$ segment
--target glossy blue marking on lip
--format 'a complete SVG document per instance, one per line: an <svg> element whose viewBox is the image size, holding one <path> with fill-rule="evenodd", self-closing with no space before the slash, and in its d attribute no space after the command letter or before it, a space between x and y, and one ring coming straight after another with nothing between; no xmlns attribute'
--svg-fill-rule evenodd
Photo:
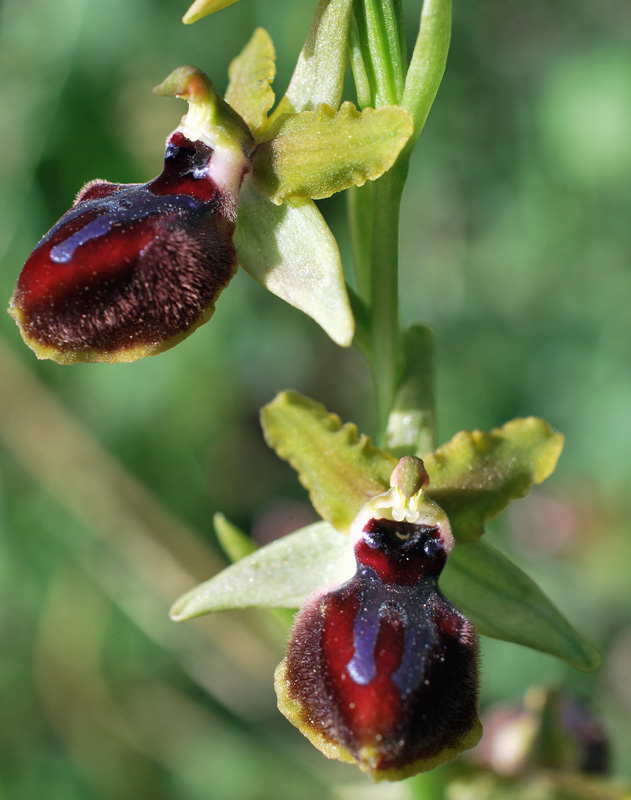
<svg viewBox="0 0 631 800"><path fill-rule="evenodd" d="M108 233L116 225L125 225L152 216L161 216L183 211L197 211L201 204L193 198L185 195L158 196L138 185L132 185L108 197L82 202L65 214L41 240L40 245L46 242L68 223L82 215L94 211L100 212L98 216L51 249L50 258L56 263L67 263L71 261L77 248Z"/></svg>
<svg viewBox="0 0 631 800"><path fill-rule="evenodd" d="M89 241L100 237L108 233L111 229L114 223L112 216L102 216L93 220L77 231L67 239L51 249L50 254L51 260L57 263L67 263L71 261L77 248Z"/></svg>
<svg viewBox="0 0 631 800"><path fill-rule="evenodd" d="M377 638L382 620L397 618L404 628L403 652L400 664L392 676L393 681L403 696L419 688L424 678L428 655L436 643L436 636L431 619L431 597L436 588L434 582L429 580L420 581L413 585L384 584L372 568L363 567L360 573L362 582L360 606L353 628L354 653L346 668L353 681L360 685L368 685L377 675L375 655Z"/></svg>
<svg viewBox="0 0 631 800"><path fill-rule="evenodd" d="M383 602L383 585L374 571L368 568L363 568L360 573L364 581L361 596L360 607L354 624L353 633L354 654L346 669L354 682L360 685L365 685L371 682L376 676L375 649L380 623L379 609Z"/></svg>

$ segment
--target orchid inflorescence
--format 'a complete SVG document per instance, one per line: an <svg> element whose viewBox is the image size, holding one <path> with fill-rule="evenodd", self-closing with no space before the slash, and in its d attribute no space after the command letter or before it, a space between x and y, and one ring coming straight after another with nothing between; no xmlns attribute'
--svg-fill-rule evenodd
<svg viewBox="0 0 631 800"><path fill-rule="evenodd" d="M286 391L262 410L266 441L295 468L322 520L251 553L175 602L171 617L182 620L229 608L299 608L275 684L281 712L327 756L355 764L375 779L398 780L435 767L476 744L482 734L478 713L478 633L549 652L584 670L595 669L599 655L516 565L481 539L485 523L552 473L564 442L545 422L534 418L515 420L491 432L461 432L437 450L433 445L433 412L426 398L428 330L414 325L401 335L396 314L379 314L384 274L391 283L397 267L395 256L366 262L372 283L360 280L353 307L368 314L368 349L379 397L387 399L382 449L309 398ZM99 179L86 184L67 213L42 238L24 265L9 310L36 356L67 364L84 361L131 361L172 348L212 316L217 299L240 265L265 287L316 320L339 345L350 346L359 320L354 319L337 244L313 200L396 174L384 195L392 201L383 208L366 192L355 204L373 222L372 243L358 249L380 251L379 220L399 202L411 146L420 132L442 75L449 38L449 0L426 0L416 49L406 73L402 32L395 23L384 31L396 46L397 57L370 31L364 40L350 0L322 0L286 94L274 105L275 52L269 35L260 27L231 66L224 100L206 75L194 67L177 68L155 91L188 100L188 112L167 140L162 173L145 184L118 184ZM349 49L362 110L341 99ZM196 0L184 20L190 23L236 0ZM392 61L384 83L377 64ZM229 522L217 520L219 539ZM245 537L232 526L230 536Z"/></svg>

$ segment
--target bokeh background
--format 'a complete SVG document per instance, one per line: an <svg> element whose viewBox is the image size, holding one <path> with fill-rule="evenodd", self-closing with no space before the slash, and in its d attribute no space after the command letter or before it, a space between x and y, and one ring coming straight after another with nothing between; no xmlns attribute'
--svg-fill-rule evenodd
<svg viewBox="0 0 631 800"><path fill-rule="evenodd" d="M266 448L260 435L257 410L283 388L300 389L370 433L374 420L369 376L357 352L337 349L314 324L240 273L219 301L213 321L169 353L131 365L58 365L36 361L8 316L0 315L0 798L63 800L244 800L397 797L397 787L378 790L349 767L327 762L276 712L271 674L282 653L284 632L262 612L226 614L177 626L166 618L170 601L221 566L211 518L219 509L262 542L307 523L314 516L293 473ZM489 537L519 562L603 651L603 667L585 676L544 655L485 639L482 704L519 700L530 684L561 685L589 701L611 737L614 774L631 777L631 538L629 528L631 509L631 7L627 0L456 0L453 40L446 77L413 161L402 217L402 310L406 322L425 321L438 333L440 441L462 428L492 428L517 415L539 414L568 437L556 475L491 528ZM21 266L38 239L65 210L84 181L97 177L119 182L147 181L160 170L164 140L186 109L182 102L153 96L150 90L179 64L194 63L225 88L227 65L260 23L271 32L278 52L277 93L282 93L311 20L314 0L245 0L189 28L179 22L187 4L179 0L3 0L0 5L0 295L6 306ZM343 197L322 204L348 264ZM420 4L405 0L412 33Z"/></svg>

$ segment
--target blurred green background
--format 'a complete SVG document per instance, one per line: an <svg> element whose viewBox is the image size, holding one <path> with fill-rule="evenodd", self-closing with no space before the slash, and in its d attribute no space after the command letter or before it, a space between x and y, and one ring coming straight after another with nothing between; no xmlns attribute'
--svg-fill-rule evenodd
<svg viewBox="0 0 631 800"><path fill-rule="evenodd" d="M34 360L8 315L0 318L0 798L244 800L398 797L396 786L375 790L356 771L323 759L276 711L271 674L283 651L283 631L262 613L227 614L177 626L166 617L171 600L222 565L210 521L218 509L263 541L311 521L313 514L294 475L262 442L257 410L283 388L302 390L370 433L374 419L368 371L356 352L340 350L311 322L240 273L220 300L213 321L173 351L132 365L62 366ZM628 522L631 510L631 7L627 0L455 0L453 40L446 77L413 161L402 217L402 300L405 322L426 321L438 333L440 441L462 428L492 428L517 415L539 414L568 437L556 476L501 519L488 536L521 564L603 651L603 666L595 675L582 675L548 657L489 639L483 642L482 705L518 699L532 683L560 684L588 699L611 735L614 773L631 777L631 542ZM118 182L146 181L159 172L165 138L185 111L184 103L151 95L151 89L179 64L195 63L224 89L228 64L260 23L271 32L278 52L277 94L283 92L310 22L315 0L245 0L188 28L179 23L187 3L176 0L27 0L0 2L0 294L6 306L21 266L40 236L66 210L83 182L98 177ZM343 197L321 203L348 264ZM420 4L404 0L412 34Z"/></svg>

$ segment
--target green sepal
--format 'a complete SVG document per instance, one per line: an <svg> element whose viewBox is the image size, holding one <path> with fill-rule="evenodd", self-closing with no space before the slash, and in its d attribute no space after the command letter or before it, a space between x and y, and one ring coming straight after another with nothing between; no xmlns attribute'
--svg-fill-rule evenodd
<svg viewBox="0 0 631 800"><path fill-rule="evenodd" d="M472 621L480 634L514 643L553 655L582 671L594 671L600 664L600 655L591 642L572 626L533 580L506 556L485 541L481 540L473 543L455 546L440 579L440 588Z"/></svg>
<svg viewBox="0 0 631 800"><path fill-rule="evenodd" d="M565 441L562 435L554 432L548 424L540 419L532 417L513 420L490 432L478 431L461 431L448 442L423 459L430 478L428 495L442 507L449 517L456 543L473 542L483 534L485 523L498 515L512 500L526 496L534 484L539 484L553 473Z"/></svg>
<svg viewBox="0 0 631 800"><path fill-rule="evenodd" d="M186 24L190 24L204 17L229 6L238 1L236 0L196 0L189 8L185 14L182 21Z"/></svg>
<svg viewBox="0 0 631 800"><path fill-rule="evenodd" d="M349 301L339 251L334 237L312 200L291 199L279 207L263 196L254 184L250 176L246 176L240 194L234 240L241 266L271 292L314 319L337 344L347 347L351 344L354 332L354 320Z"/></svg>
<svg viewBox="0 0 631 800"><path fill-rule="evenodd" d="M213 518L213 524L219 545L230 562L234 563L248 556L257 549L257 546L247 534L242 531L225 517L222 513L216 513Z"/></svg>
<svg viewBox="0 0 631 800"><path fill-rule="evenodd" d="M175 621L183 621L217 611L241 608L297 608L311 593L324 586L342 583L354 574L355 563L349 541L325 522L317 522L255 551L179 598L172 607L170 614Z"/></svg>
<svg viewBox="0 0 631 800"><path fill-rule="evenodd" d="M276 203L281 203L284 198L292 196L305 198L322 199L352 186L361 186L368 180L375 180L390 168L413 132L412 116L405 110L396 106L387 106L377 109L367 108L359 112L351 102L345 102L338 111L328 105L320 104L316 110L282 117L266 132L264 142L258 144L253 157L253 169L257 181L265 193Z"/></svg>
<svg viewBox="0 0 631 800"><path fill-rule="evenodd" d="M339 106L343 92L349 37L349 24L352 0L320 0L308 35L299 57L287 91L270 119L275 119L284 114L312 110L319 104L324 103L335 108Z"/></svg>
<svg viewBox="0 0 631 800"><path fill-rule="evenodd" d="M337 415L331 414L320 404L295 392L288 391L280 394L262 409L261 416L263 430L267 443L296 470L301 482L309 492L312 503L317 512L338 531L348 533L352 522L362 507L373 498L389 489L391 475L398 461L385 452L373 446L368 437L359 434L355 425L351 423L343 425Z"/></svg>
<svg viewBox="0 0 631 800"><path fill-rule="evenodd" d="M451 35L451 0L424 0L422 8L419 31L406 76L401 105L409 110L414 119L415 131L407 151L408 154L423 128L441 82L445 70Z"/></svg>
<svg viewBox="0 0 631 800"><path fill-rule="evenodd" d="M271 85L276 73L274 46L270 36L264 29L259 27L254 32L250 40L243 50L231 63L228 71L230 80L226 93L225 99L239 114L246 122L254 135L266 122L268 113L274 104L275 96Z"/></svg>

